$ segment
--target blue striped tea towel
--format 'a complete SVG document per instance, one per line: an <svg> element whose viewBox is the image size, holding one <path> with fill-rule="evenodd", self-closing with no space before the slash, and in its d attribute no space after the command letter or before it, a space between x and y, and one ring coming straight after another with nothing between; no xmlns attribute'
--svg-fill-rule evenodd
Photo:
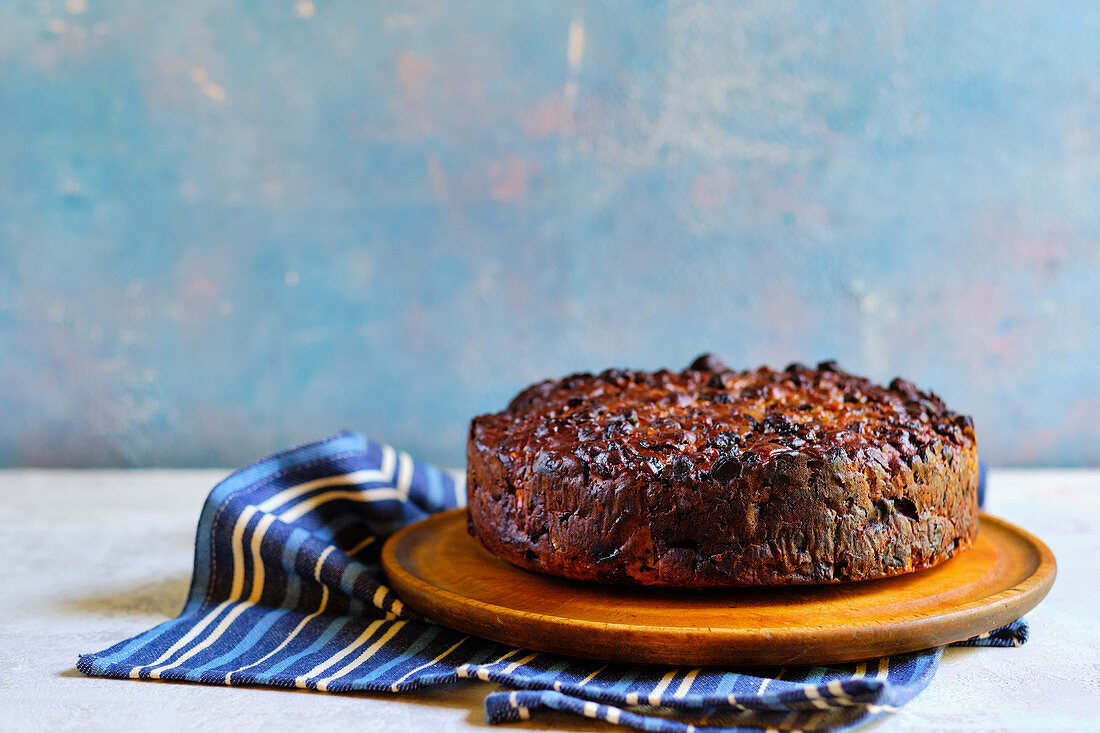
<svg viewBox="0 0 1100 733"><path fill-rule="evenodd" d="M647 730L676 732L770 728L817 730L849 728L893 712L924 688L937 668L942 648L865 662L824 667L771 669L664 668L607 664L516 649L463 634L428 621L405 607L386 586L377 560L383 539L401 526L464 503L464 477L412 460L408 455L350 432L273 456L231 475L214 488L203 507L197 533L193 578L186 604L179 617L98 653L81 655L77 667L86 674L109 677L306 688L329 692L372 691L408 692L470 678L498 684L485 700L487 719L494 723L526 719L541 708L552 708ZM1027 625L1021 621L962 644L1013 647L1026 641Z"/></svg>

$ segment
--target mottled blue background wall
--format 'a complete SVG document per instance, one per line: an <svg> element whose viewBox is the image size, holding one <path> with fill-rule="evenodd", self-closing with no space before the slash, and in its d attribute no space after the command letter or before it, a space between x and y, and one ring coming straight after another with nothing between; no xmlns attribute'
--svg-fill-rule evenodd
<svg viewBox="0 0 1100 733"><path fill-rule="evenodd" d="M983 457L996 464L1100 463L1100 5L1090 0L1056 3L676 3L664 4L283 2L34 0L0 5L0 465L231 465L346 427L357 428L432 460L461 464L467 418L500 407L523 385L544 377L614 365L681 367L706 349L741 367L838 357L843 366L884 380L902 373L976 417Z"/></svg>

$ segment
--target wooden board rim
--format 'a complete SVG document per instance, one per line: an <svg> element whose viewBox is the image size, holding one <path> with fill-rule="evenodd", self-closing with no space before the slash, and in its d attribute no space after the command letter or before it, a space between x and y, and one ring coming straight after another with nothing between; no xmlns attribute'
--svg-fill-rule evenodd
<svg viewBox="0 0 1100 733"><path fill-rule="evenodd" d="M812 664L849 661L918 650L955 641L988 631L1015 620L1039 603L1051 587L1056 575L1056 561L1046 545L1022 528L982 512L980 525L987 536L1001 533L1027 545L1035 556L1034 566L1022 581L977 600L958 604L948 610L932 611L905 619L854 627L822 625L790 626L641 625L635 622L583 619L493 603L467 596L421 579L401 562L399 553L421 537L440 537L439 528L465 521L465 509L447 511L400 530L383 545L382 564L394 591L414 610L445 625L493 640L541 651L591 657L605 661L668 664ZM601 588L592 584L543 576L506 564L519 582L576 584L590 591ZM653 642L654 649L627 644L633 651L622 653L615 649L614 634L626 639L640 634ZM589 633L599 631L600 639L586 638L584 647L558 638L557 633ZM504 563L491 555L463 531L463 535L483 553L489 562ZM726 591L688 591L696 601ZM614 594L652 591L612 586L607 592ZM662 589L660 593L676 594L674 589ZM860 637L859 643L852 643L854 634ZM508 618L513 626L499 622Z"/></svg>

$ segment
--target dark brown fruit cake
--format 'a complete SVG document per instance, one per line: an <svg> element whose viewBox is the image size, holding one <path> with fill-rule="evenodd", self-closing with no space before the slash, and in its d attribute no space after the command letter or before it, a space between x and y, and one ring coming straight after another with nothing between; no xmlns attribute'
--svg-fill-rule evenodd
<svg viewBox="0 0 1100 733"><path fill-rule="evenodd" d="M689 588L810 584L883 578L933 566L972 544L977 532L977 454L972 420L947 409L942 400L899 378L884 388L824 361L814 369L795 364L780 372L765 368L735 372L706 354L681 373L609 370L597 375L579 374L534 385L519 394L503 412L473 418L467 451L468 531L494 554L524 568L587 581Z"/></svg>

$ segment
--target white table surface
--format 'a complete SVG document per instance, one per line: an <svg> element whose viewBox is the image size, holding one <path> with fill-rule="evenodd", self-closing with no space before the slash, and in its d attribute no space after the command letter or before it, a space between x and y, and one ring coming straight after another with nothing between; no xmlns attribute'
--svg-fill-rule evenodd
<svg viewBox="0 0 1100 733"><path fill-rule="evenodd" d="M333 695L313 692L87 678L74 669L78 653L97 651L175 615L182 605L190 577L194 530L204 497L225 470L147 470L113 471L4 470L0 472L0 660L0 731L109 729L148 730L198 729L239 730L465 730L485 727L482 700L493 685L475 682L407 695ZM871 731L1100 729L1100 527L1100 470L1017 470L992 472L988 510L1032 531L1051 547L1059 564L1059 576L1048 598L1029 615L1031 641L1017 649L949 649L932 684L897 714L864 729ZM530 721L495 730L628 730L562 713L540 712Z"/></svg>

